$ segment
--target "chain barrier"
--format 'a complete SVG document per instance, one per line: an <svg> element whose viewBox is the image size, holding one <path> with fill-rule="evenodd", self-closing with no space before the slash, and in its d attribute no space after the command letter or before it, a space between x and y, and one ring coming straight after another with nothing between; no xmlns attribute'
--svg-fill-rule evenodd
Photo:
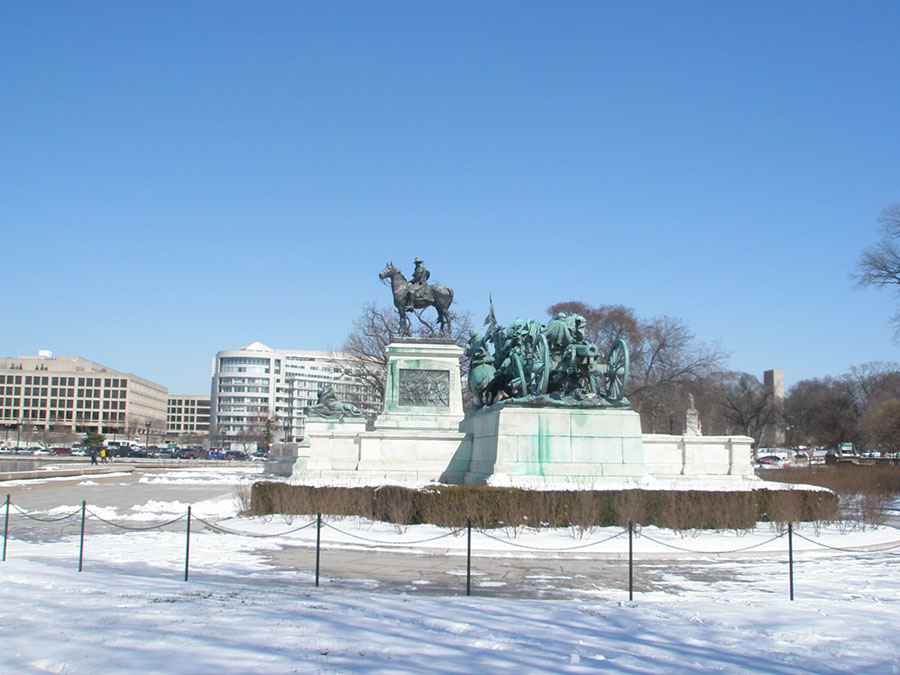
<svg viewBox="0 0 900 675"><path fill-rule="evenodd" d="M315 525L315 520L306 524L290 530L281 533L269 534L263 534L244 532L240 532L222 527L214 523L209 522L197 516L193 516L193 520L198 521L212 530L220 533L257 538L272 538L285 536L306 529Z"/></svg>
<svg viewBox="0 0 900 675"><path fill-rule="evenodd" d="M113 522L102 517L88 509L87 513L94 518L108 525L121 529L133 531L146 531L156 529L160 529L178 522L185 520L186 516L183 515L166 522L156 524L147 526L128 526Z"/></svg>
<svg viewBox="0 0 900 675"><path fill-rule="evenodd" d="M640 536L665 547L684 552L696 554L707 554L712 555L736 553L754 549L777 540L787 535L786 531L767 540L750 545L745 547L721 551L717 551L695 550L681 547L658 540L642 532Z"/></svg>
<svg viewBox="0 0 900 675"><path fill-rule="evenodd" d="M51 518L43 518L29 513L11 502L7 494L4 521L2 561L6 560L10 505L22 516L38 522L60 522L80 515L81 526L79 543L78 572L83 570L85 539L85 523L88 516L115 528L132 531L160 530L186 520L184 568L184 582L189 581L191 525L191 506L187 506L187 513L164 522L146 526L126 525L109 520L86 508L86 502L82 501L81 508L69 514ZM850 548L830 545L793 531L793 523L788 523L787 530L768 539L741 547L725 550L698 550L665 542L642 531L639 536L662 547L694 555L718 555L739 553L762 547L787 536L790 587L790 600L794 601L794 559L793 536L819 547L847 554L882 553L892 556L899 556L900 542L888 542L880 545ZM236 531L195 516L194 519L213 532L257 538L270 538L283 537L316 526L315 549L316 556L315 583L319 587L320 569L321 533L326 527L348 538L391 547L414 546L440 540L458 534L459 530L451 529L444 533L412 541L393 541L368 537L343 530L329 523L325 523L320 512L315 520L283 532L265 534ZM633 578L634 568L632 523L629 527L604 538L567 547L552 548L529 545L498 536L481 529L475 531L488 539L505 545L527 550L552 553L582 550L597 546L628 534L628 598L633 600ZM471 594L472 525L470 518L467 523L466 558L466 596ZM772 556L778 556L781 552L771 551Z"/></svg>
<svg viewBox="0 0 900 675"><path fill-rule="evenodd" d="M535 547L494 536L483 530L477 530L477 532L490 539L509 545L530 550L550 552L563 552L584 549L594 545L598 545L617 538L627 534L627 529L601 540L596 541L570 547L560 548L551 548Z"/></svg>
<svg viewBox="0 0 900 675"><path fill-rule="evenodd" d="M509 546L530 550L548 552L563 552L581 550L602 544L626 535L627 529L602 539L569 547L556 548L533 546L514 541L491 534L487 530L477 529L477 532L487 538ZM761 547L786 536L787 532L783 532L766 540L743 547L724 550L700 550L679 546L654 538L643 531L639 536L664 547L682 552L701 555L706 554L713 555L738 553ZM432 542L454 535L454 531L418 540L398 542L367 537L343 530L329 523L323 523L323 527L331 529L347 537L376 544L396 546L409 546ZM266 534L236 531L203 519L195 515L193 519L201 523L213 531L226 534L259 538L274 538L286 536L310 528L316 524L315 520L298 527L283 532ZM900 542L892 542L888 545L876 547L854 548L839 547L823 543L794 531L795 536L813 545L838 552L849 553L871 552L876 553L887 552L900 549ZM88 509L87 513L97 520L113 527L130 531L146 531L163 528L185 520L186 516L182 515L165 522L147 526L131 526L111 521ZM45 518L34 515L24 510L15 503L9 502L17 513L31 520L48 523L65 521L80 514L81 508L60 517Z"/></svg>
<svg viewBox="0 0 900 675"><path fill-rule="evenodd" d="M886 552L900 548L900 542L892 543L888 546L881 548L868 547L862 548L844 548L832 546L821 542L818 542L794 531L793 535L815 545L828 549L840 552L850 553L869 552Z"/></svg>
<svg viewBox="0 0 900 675"><path fill-rule="evenodd" d="M55 518L43 518L32 515L23 510L17 505L10 502L10 505L20 514L32 520L40 522L58 522L81 514L81 509L79 508L75 511L67 515Z"/></svg>
<svg viewBox="0 0 900 675"><path fill-rule="evenodd" d="M409 545L413 545L430 542L445 538L455 533L452 531L432 537L414 541L394 542L374 539L365 537L344 531L328 523L323 523L323 526L334 530L346 536L377 544L401 546Z"/></svg>

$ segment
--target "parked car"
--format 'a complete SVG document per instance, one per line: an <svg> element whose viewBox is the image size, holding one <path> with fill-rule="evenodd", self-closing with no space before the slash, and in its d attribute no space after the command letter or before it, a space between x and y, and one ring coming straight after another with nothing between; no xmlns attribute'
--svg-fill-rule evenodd
<svg viewBox="0 0 900 675"><path fill-rule="evenodd" d="M781 457L774 455L768 455L761 457L757 460L759 464L763 465L774 466L784 466L784 461Z"/></svg>
<svg viewBox="0 0 900 675"><path fill-rule="evenodd" d="M226 458L225 452L214 450L210 450L208 453L208 459L213 459L222 460Z"/></svg>
<svg viewBox="0 0 900 675"><path fill-rule="evenodd" d="M195 448L188 448L177 451L176 457L184 459L195 459L204 458L207 456L207 452L201 449Z"/></svg>
<svg viewBox="0 0 900 675"><path fill-rule="evenodd" d="M146 458L150 456L148 450L141 448L135 447L131 448L127 455L128 457L137 458Z"/></svg>
<svg viewBox="0 0 900 675"><path fill-rule="evenodd" d="M72 448L60 447L51 447L50 450L50 454L57 455L72 455L73 453Z"/></svg>
<svg viewBox="0 0 900 675"><path fill-rule="evenodd" d="M225 458L229 460L248 460L248 454L242 451L230 450L225 453Z"/></svg>

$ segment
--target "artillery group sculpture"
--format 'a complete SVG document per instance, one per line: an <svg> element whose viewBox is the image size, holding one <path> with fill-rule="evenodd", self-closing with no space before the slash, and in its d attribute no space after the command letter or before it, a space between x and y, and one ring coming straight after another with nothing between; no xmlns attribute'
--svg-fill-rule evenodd
<svg viewBox="0 0 900 675"><path fill-rule="evenodd" d="M629 372L629 354L625 342L620 339L613 342L603 364L597 345L584 339L585 319L577 314L559 314L546 325L534 320L516 319L508 328L497 324L491 303L491 311L485 323L488 327L484 336L472 329L465 353L470 358L468 384L478 406L489 405L506 398L567 405L611 405L622 407L630 405L624 394Z"/></svg>

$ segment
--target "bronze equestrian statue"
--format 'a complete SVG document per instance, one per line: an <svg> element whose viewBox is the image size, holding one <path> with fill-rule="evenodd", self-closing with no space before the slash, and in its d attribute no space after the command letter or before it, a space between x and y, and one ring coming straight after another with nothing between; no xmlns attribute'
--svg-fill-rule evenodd
<svg viewBox="0 0 900 675"><path fill-rule="evenodd" d="M411 327L407 312L433 306L437 312L441 334L450 335L451 323L449 309L453 299L453 289L437 284L427 284L430 274L419 257L415 260L416 268L411 281L407 281L402 272L391 263L388 263L378 276L380 280L390 279L394 304L400 319L400 335L409 336Z"/></svg>

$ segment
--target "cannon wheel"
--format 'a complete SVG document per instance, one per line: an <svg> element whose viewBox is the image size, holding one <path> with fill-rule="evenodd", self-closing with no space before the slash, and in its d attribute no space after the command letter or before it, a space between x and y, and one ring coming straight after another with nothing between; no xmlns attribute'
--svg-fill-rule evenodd
<svg viewBox="0 0 900 675"><path fill-rule="evenodd" d="M629 373L630 362L627 345L623 340L617 339L611 346L606 360L605 383L605 397L609 402L614 403L621 401L623 397Z"/></svg>
<svg viewBox="0 0 900 675"><path fill-rule="evenodd" d="M533 377L530 387L530 393L533 395L541 395L546 394L549 380L550 365L550 357L549 346L546 338L543 334L539 334L539 339L535 345L535 357L532 369Z"/></svg>

